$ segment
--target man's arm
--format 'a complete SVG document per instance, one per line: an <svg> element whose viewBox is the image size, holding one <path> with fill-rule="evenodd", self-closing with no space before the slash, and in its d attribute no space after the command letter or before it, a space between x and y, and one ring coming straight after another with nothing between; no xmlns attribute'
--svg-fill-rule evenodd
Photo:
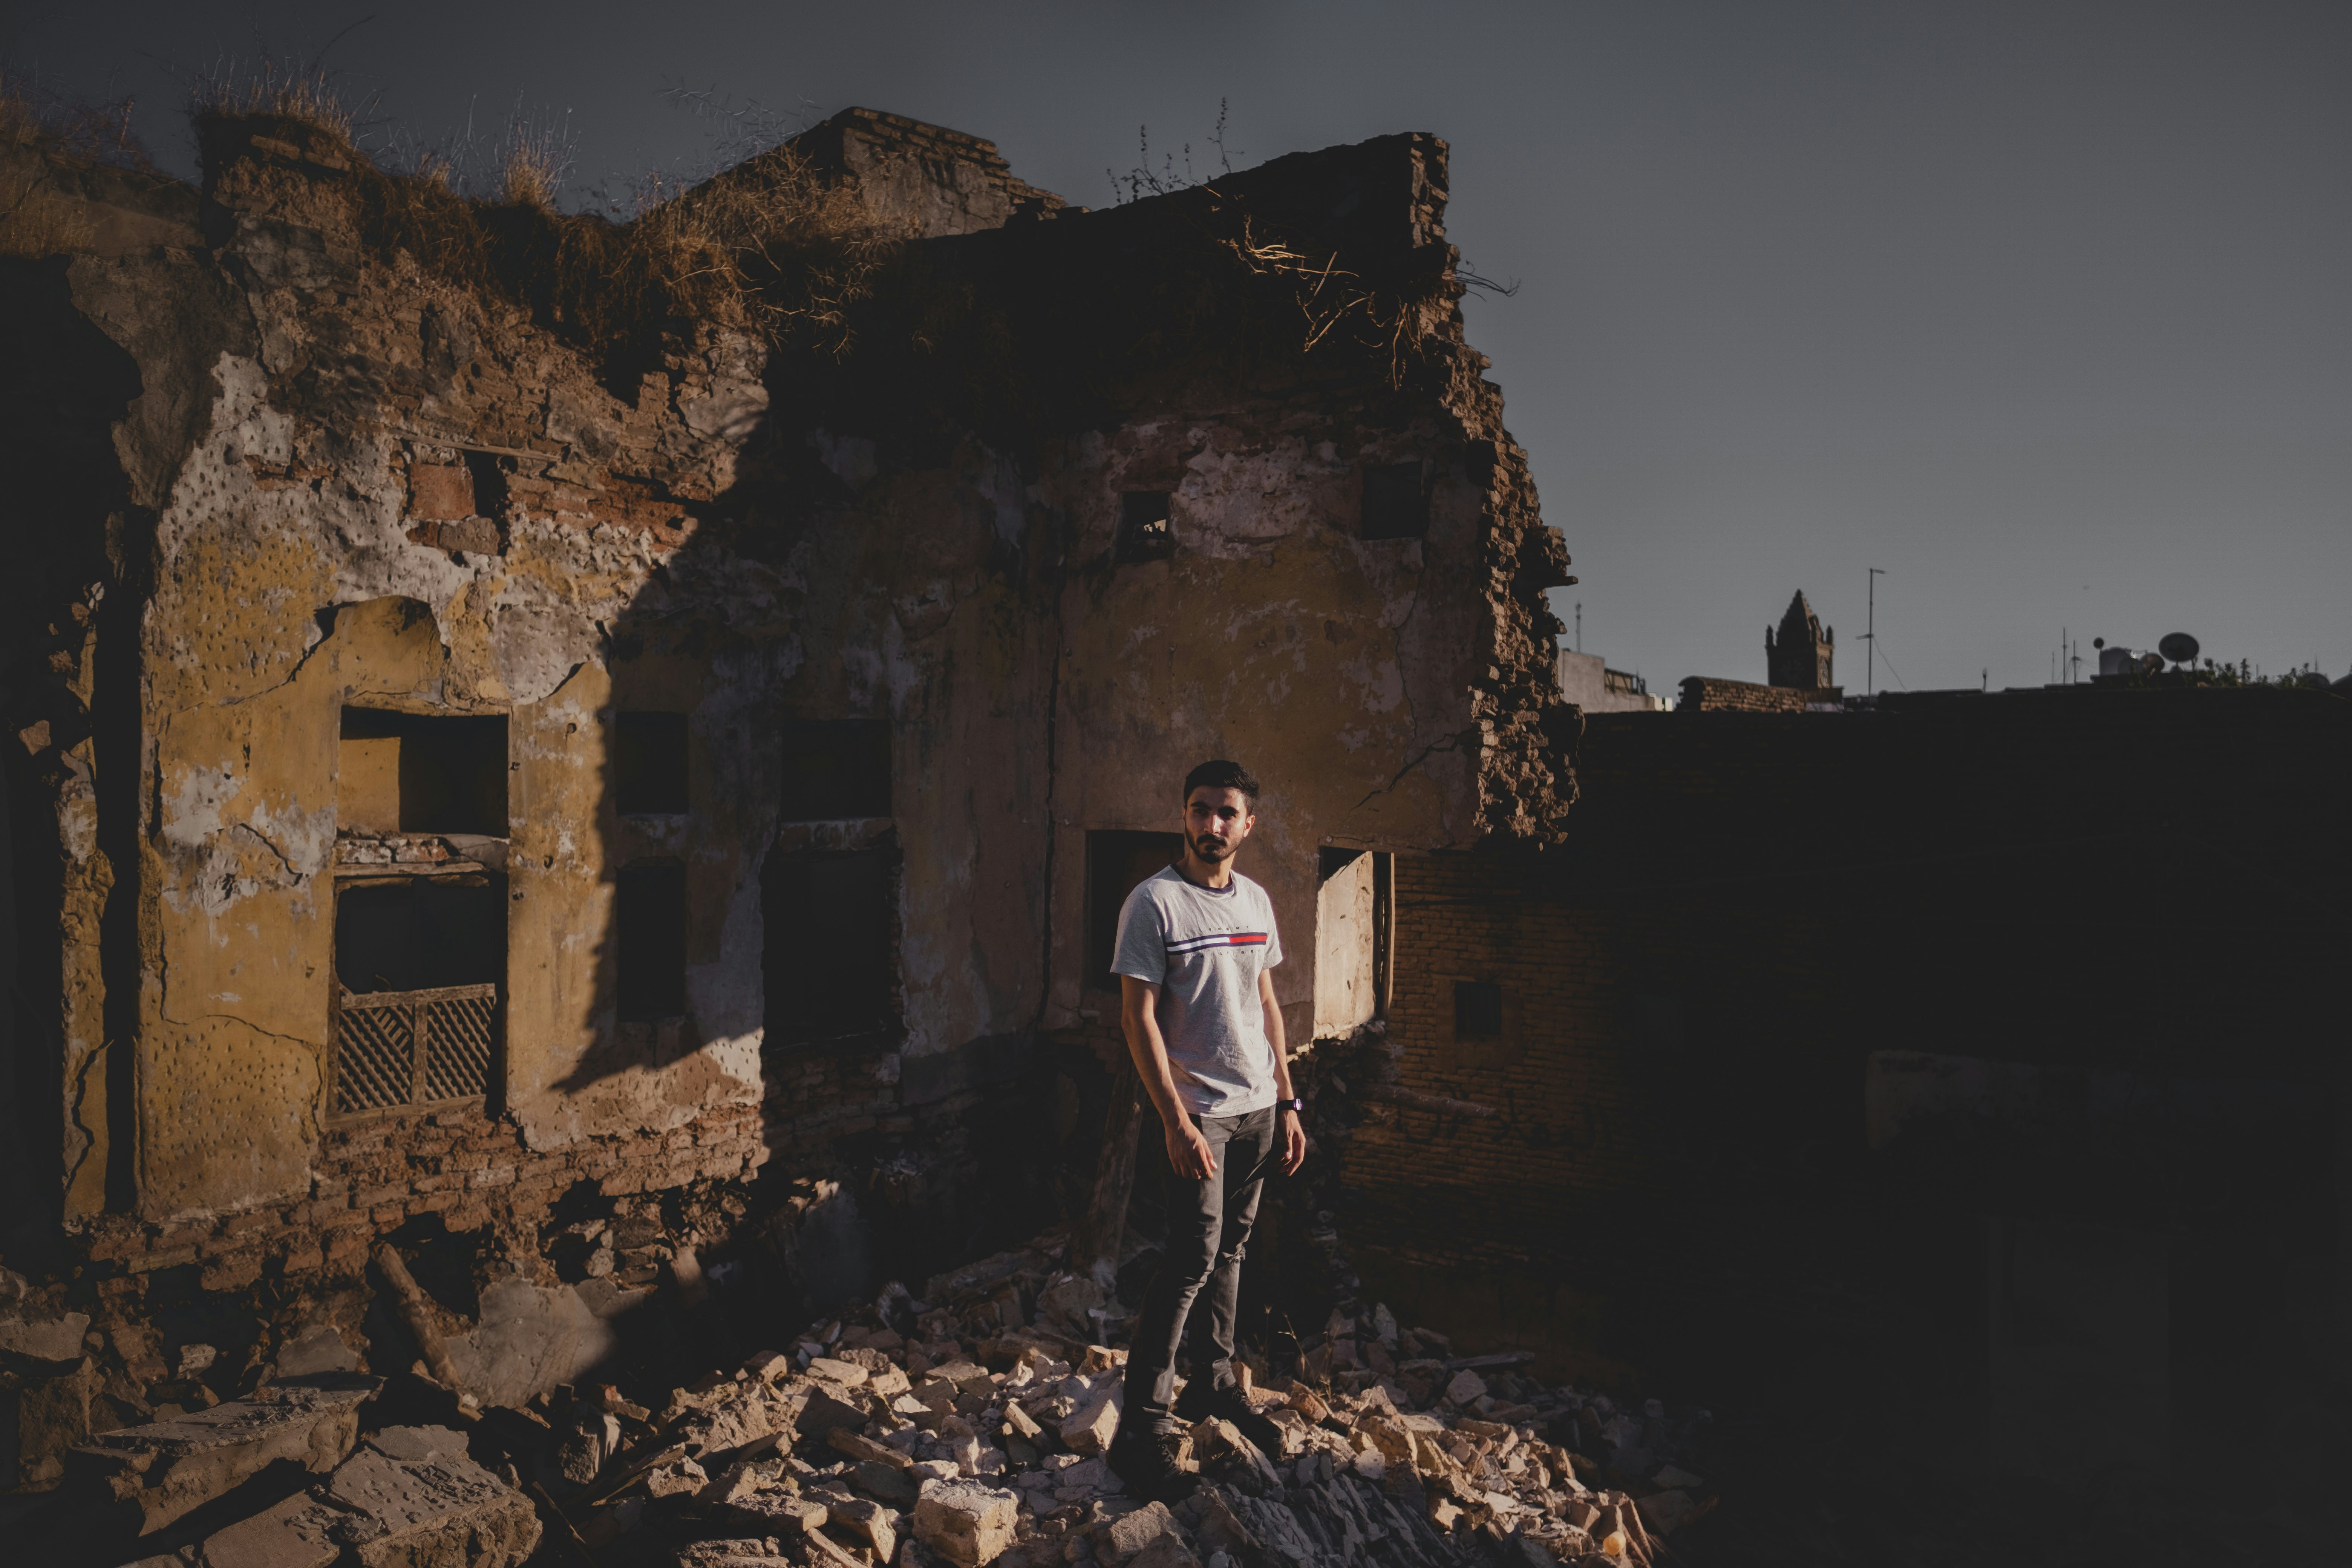
<svg viewBox="0 0 2352 1568"><path fill-rule="evenodd" d="M1265 1020L1265 1032L1274 1058L1274 1072L1278 1099L1288 1100L1296 1096L1287 1064L1284 1024L1270 970L1261 970L1259 975L1259 995ZM1279 1117L1284 1144L1284 1173L1295 1173L1302 1165L1307 1150L1301 1119L1296 1110L1285 1108Z"/></svg>
<svg viewBox="0 0 2352 1568"><path fill-rule="evenodd" d="M1178 1094L1171 1067L1155 1014L1160 986L1131 975L1120 975L1122 1026L1139 1082L1150 1099L1162 1122L1168 1156L1177 1174L1201 1181L1213 1173L1213 1152L1187 1113Z"/></svg>

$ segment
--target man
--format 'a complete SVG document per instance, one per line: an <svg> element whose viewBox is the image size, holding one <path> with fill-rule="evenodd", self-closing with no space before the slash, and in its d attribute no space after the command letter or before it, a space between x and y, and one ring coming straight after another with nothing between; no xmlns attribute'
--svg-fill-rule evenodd
<svg viewBox="0 0 2352 1568"><path fill-rule="evenodd" d="M1184 781L1182 859L1136 887L1121 910L1113 969L1121 977L1123 1029L1141 1084L1159 1113L1170 1167L1167 1238L1160 1270L1148 1289L1129 1354L1123 1418L1108 1459L1133 1495L1169 1498L1182 1489L1176 1456L1185 1425L1214 1415L1232 1421L1263 1447L1279 1453L1279 1429L1252 1411L1232 1365L1241 1265L1265 1177L1276 1166L1295 1173L1307 1152L1300 1102L1293 1094L1271 972L1282 958L1273 910L1261 886L1234 871L1234 857L1253 828L1259 782L1236 762L1212 761L1193 769ZM1173 1398L1174 1362L1196 1307L1204 1309L1207 1357L1197 1354L1181 1399Z"/></svg>

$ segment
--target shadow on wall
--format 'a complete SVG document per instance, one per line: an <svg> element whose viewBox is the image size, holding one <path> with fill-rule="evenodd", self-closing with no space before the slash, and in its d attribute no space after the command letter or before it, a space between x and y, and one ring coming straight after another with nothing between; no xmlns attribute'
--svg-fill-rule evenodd
<svg viewBox="0 0 2352 1568"><path fill-rule="evenodd" d="M94 641L135 639L139 582L110 596L89 589L116 578L103 547L110 514L121 522L116 549L128 560L153 519L131 507L112 436L143 392L138 362L76 307L68 277L70 258L0 258L0 491L29 535L12 557L8 710L21 723L37 710L45 716L12 731L6 755L5 946L7 1008L0 1012L0 1110L12 1135L0 1140L0 1189L16 1195L0 1245L11 1261L36 1264L56 1256L60 1173L121 1207L131 1201L130 1143L100 1138L59 1106L128 1103L131 1053L104 1047L136 1024L121 1003L101 1016L61 1016L47 996L68 966L68 940L97 941L103 927L108 952L131 953L135 911L130 890L77 873L65 835L114 826L99 847L109 858L136 857L131 784L119 769L92 771L90 752L138 755L136 671L117 664L88 687L76 679ZM119 962L107 977L110 994L136 995Z"/></svg>

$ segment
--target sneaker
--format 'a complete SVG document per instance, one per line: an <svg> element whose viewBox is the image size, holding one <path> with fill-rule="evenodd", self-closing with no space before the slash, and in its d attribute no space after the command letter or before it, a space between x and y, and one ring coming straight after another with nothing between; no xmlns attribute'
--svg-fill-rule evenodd
<svg viewBox="0 0 2352 1568"><path fill-rule="evenodd" d="M1105 1458L1108 1466L1118 1478L1129 1495L1145 1502L1176 1502L1189 1494L1199 1477L1181 1468L1180 1459L1184 1439L1180 1433L1122 1429L1117 1434Z"/></svg>
<svg viewBox="0 0 2352 1568"><path fill-rule="evenodd" d="M1228 1421L1270 1458L1279 1458L1284 1451L1280 1426L1256 1411L1237 1384L1213 1388L1205 1376L1189 1382L1175 1404L1174 1412L1179 1418L1192 1423L1213 1417Z"/></svg>

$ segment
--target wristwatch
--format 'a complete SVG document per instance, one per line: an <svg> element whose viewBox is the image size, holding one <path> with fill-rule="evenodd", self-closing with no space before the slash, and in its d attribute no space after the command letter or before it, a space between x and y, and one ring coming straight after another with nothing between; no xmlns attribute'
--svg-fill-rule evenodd
<svg viewBox="0 0 2352 1568"><path fill-rule="evenodd" d="M1303 1115L1307 1104L1302 1097L1285 1100L1278 1100L1276 1103L1276 1109L1286 1109Z"/></svg>

